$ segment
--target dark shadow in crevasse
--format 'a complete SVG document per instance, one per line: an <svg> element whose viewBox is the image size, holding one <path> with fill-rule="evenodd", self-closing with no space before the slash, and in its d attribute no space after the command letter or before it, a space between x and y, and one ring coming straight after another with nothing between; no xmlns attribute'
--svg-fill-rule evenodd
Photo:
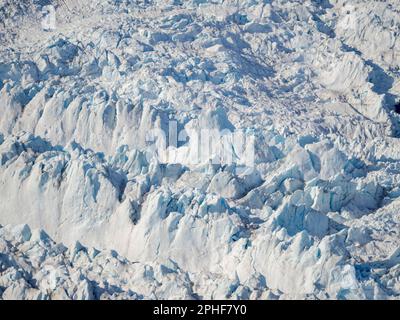
<svg viewBox="0 0 400 320"><path fill-rule="evenodd" d="M394 111L398 114L400 114L400 101L398 102L394 105Z"/></svg>

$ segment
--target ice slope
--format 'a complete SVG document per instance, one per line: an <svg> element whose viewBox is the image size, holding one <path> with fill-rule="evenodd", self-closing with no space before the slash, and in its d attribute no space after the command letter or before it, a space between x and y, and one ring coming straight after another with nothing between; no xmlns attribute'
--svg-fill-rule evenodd
<svg viewBox="0 0 400 320"><path fill-rule="evenodd" d="M1 238L0 242L1 250L0 258L1 276L1 294L3 299L75 299L83 300L94 299L156 299L191 298L193 294L191 283L187 273L183 272L171 262L164 265L148 265L137 262L131 262L120 256L112 250L102 252L94 248L87 248L77 242L70 248L57 244L42 230L32 230L25 224L12 227L0 227Z"/></svg>
<svg viewBox="0 0 400 320"><path fill-rule="evenodd" d="M0 224L1 253L0 288L1 298L134 298L287 299L298 298L329 299L400 299L400 188L399 116L394 110L400 94L400 8L397 1L89 1L2 1L0 5ZM219 158L222 146L217 146L198 163L194 162L197 147L196 134L203 129L226 133L229 148L238 149L230 135L240 131L255 137L254 170L241 170L240 166L209 163L208 158ZM169 148L169 162L153 154L146 138L153 128L167 132L170 119L188 134L188 142ZM43 30L41 8L49 4L56 6L56 28ZM31 232L25 223L35 229L44 229L52 238L72 248L68 251L40 231ZM76 242L105 251L99 256Z"/></svg>

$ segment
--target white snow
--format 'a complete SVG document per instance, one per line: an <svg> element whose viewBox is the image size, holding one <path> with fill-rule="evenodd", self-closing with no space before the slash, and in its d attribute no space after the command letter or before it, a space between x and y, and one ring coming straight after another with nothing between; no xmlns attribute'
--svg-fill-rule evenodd
<svg viewBox="0 0 400 320"><path fill-rule="evenodd" d="M0 299L400 299L400 118L394 107L400 100L400 6L398 1L338 0L213 0L162 0L26 1L0 0L0 225ZM55 25L43 28L42 10L47 4L56 10ZM203 134L214 143L209 149Z"/></svg>

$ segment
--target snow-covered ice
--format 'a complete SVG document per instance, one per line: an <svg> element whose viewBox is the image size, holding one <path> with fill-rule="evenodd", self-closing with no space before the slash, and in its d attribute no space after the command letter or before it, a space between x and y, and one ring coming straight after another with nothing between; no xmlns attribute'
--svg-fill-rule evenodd
<svg viewBox="0 0 400 320"><path fill-rule="evenodd" d="M400 299L400 116L395 105L400 103L400 7L399 1L339 0L160 0L28 1L0 0L0 299Z"/></svg>

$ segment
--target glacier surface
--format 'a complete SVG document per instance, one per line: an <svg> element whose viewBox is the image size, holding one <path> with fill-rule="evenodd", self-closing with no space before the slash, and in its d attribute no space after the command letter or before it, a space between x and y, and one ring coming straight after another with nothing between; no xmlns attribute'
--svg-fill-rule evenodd
<svg viewBox="0 0 400 320"><path fill-rule="evenodd" d="M28 1L0 0L0 299L400 299L400 5L398 1L338 0L187 0L160 0ZM199 133L206 131L215 144L199 153ZM172 144L171 125L179 130L179 142ZM232 151L233 159L223 158L227 149Z"/></svg>

